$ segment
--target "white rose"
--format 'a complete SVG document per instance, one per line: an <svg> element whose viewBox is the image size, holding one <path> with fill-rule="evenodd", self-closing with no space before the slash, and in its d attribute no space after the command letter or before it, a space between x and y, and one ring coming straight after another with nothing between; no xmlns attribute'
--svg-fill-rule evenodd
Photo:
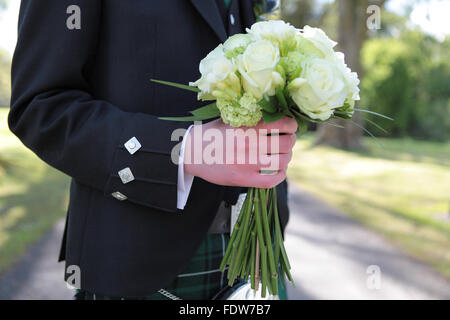
<svg viewBox="0 0 450 320"><path fill-rule="evenodd" d="M228 58L236 57L238 55L243 53L252 40L248 34L235 34L227 39L224 43L223 45L225 54Z"/></svg>
<svg viewBox="0 0 450 320"><path fill-rule="evenodd" d="M221 44L212 51L201 61L199 66L199 70L201 74L201 78L194 82L189 83L190 86L194 86L198 87L201 91L199 94L199 99L204 98L210 98L213 91L217 89L218 85L224 82L228 78L233 76L236 69L234 65L230 60L226 58L224 52L223 45Z"/></svg>
<svg viewBox="0 0 450 320"><path fill-rule="evenodd" d="M343 53L341 52L336 52L335 54L336 58L336 62L338 67L344 76L345 79L349 90L349 93L347 97L348 100L360 100L360 98L359 94L360 90L358 86L360 82L360 81L356 72L352 72L350 68L349 69L345 62L345 57Z"/></svg>
<svg viewBox="0 0 450 320"><path fill-rule="evenodd" d="M317 58L313 58L305 61L302 66L303 69L299 77L295 79L288 85L288 89L294 101L300 109L300 110L313 119L326 120L332 116L334 109L343 106L346 99L350 92L350 89L341 68L339 68L337 64L324 59Z"/></svg>
<svg viewBox="0 0 450 320"><path fill-rule="evenodd" d="M258 22L252 25L251 28L246 30L248 34L249 34L256 39L259 40L263 39L268 40L275 42L279 44L286 41L290 41L298 32L296 28L289 24L281 20L270 20L266 21Z"/></svg>
<svg viewBox="0 0 450 320"><path fill-rule="evenodd" d="M242 55L237 57L237 63L238 69L242 77L242 83L245 91L250 93L258 100L262 98L264 94L274 95L277 86L281 85L284 81L282 77L275 69L280 59L279 49L269 41L265 40L259 40L250 44Z"/></svg>
<svg viewBox="0 0 450 320"><path fill-rule="evenodd" d="M318 54L320 58L325 58L330 60L334 60L335 56L334 48L337 43L329 38L324 31L319 28L314 28L309 26L305 26L300 34L302 38L307 40L310 44L306 43L300 39L299 44L300 50L305 51L308 53L314 53ZM311 43L315 47L313 48L309 47Z"/></svg>

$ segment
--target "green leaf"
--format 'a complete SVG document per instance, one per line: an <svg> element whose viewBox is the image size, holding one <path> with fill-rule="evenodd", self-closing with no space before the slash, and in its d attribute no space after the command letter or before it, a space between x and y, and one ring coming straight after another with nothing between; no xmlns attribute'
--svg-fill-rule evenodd
<svg viewBox="0 0 450 320"><path fill-rule="evenodd" d="M368 130L361 125L354 121L350 119L349 121L354 125L356 126L371 136L378 145L379 147L383 148L383 146L379 142L375 136Z"/></svg>
<svg viewBox="0 0 450 320"><path fill-rule="evenodd" d="M273 113L277 111L276 105L275 101L265 94L264 96L258 103L263 110L270 113Z"/></svg>
<svg viewBox="0 0 450 320"><path fill-rule="evenodd" d="M394 119L384 115L380 114L376 112L364 109L355 108L354 110L356 111L363 112L375 115L389 120L393 121Z"/></svg>
<svg viewBox="0 0 450 320"><path fill-rule="evenodd" d="M164 120L175 121L189 122L190 121L198 121L210 119L220 116L220 111L217 107L216 103L215 102L189 112L194 116L180 117L159 117L158 119Z"/></svg>
<svg viewBox="0 0 450 320"><path fill-rule="evenodd" d="M350 113L344 112L334 111L335 118L336 117L338 117L344 119L348 119L352 118L352 114Z"/></svg>
<svg viewBox="0 0 450 320"><path fill-rule="evenodd" d="M187 85L185 85L173 82L151 79L151 81L157 83L161 84L178 88L190 91L196 92L200 92L200 90L198 88Z"/></svg>
<svg viewBox="0 0 450 320"><path fill-rule="evenodd" d="M340 125L329 120L321 122L326 125L328 125L342 129L345 128L344 126Z"/></svg>
<svg viewBox="0 0 450 320"><path fill-rule="evenodd" d="M299 135L302 135L306 133L308 128L307 126L307 122L299 118L295 118L296 122L297 120L298 127L298 131Z"/></svg>
<svg viewBox="0 0 450 320"><path fill-rule="evenodd" d="M204 118L193 116L188 116L186 117L159 117L157 118L161 120L176 121L185 122L198 121L205 120L209 118Z"/></svg>
<svg viewBox="0 0 450 320"><path fill-rule="evenodd" d="M284 113L270 113L264 110L262 111L264 122L265 123L275 122L275 121L279 120L285 116Z"/></svg>
<svg viewBox="0 0 450 320"><path fill-rule="evenodd" d="M307 122L316 123L320 123L323 121L314 120L307 116L302 114L298 108L298 107L294 106L296 107L291 107L289 113L290 111L290 116L296 119L298 119L296 118L302 119Z"/></svg>
<svg viewBox="0 0 450 320"><path fill-rule="evenodd" d="M278 101L283 108L284 110L288 111L288 107L286 99L284 95L284 92L282 88L280 87L279 86L276 90L276 96L278 100Z"/></svg>
<svg viewBox="0 0 450 320"><path fill-rule="evenodd" d="M210 118L211 117L215 117L220 116L220 111L217 107L216 102L209 104L192 111L190 112L195 116L202 117L206 117Z"/></svg>

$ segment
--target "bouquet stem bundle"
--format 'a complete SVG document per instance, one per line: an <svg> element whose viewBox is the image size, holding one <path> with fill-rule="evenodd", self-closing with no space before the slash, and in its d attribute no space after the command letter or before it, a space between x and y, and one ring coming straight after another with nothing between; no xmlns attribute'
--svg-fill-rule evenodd
<svg viewBox="0 0 450 320"><path fill-rule="evenodd" d="M280 277L284 279L285 275L293 284L293 280L290 271L291 267L285 250L282 232L278 214L276 188L267 189L253 188L249 188L248 192L237 221L234 227L230 240L220 267L223 272L228 264L228 283L231 287L238 277L246 280L250 280L252 289L257 290L261 281L261 296L265 298L267 290L270 295L278 295L278 281Z"/></svg>

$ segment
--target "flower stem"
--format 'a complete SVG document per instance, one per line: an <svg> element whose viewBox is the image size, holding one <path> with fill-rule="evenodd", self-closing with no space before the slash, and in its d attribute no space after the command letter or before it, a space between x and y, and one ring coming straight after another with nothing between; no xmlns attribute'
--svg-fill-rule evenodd
<svg viewBox="0 0 450 320"><path fill-rule="evenodd" d="M258 239L255 236L256 241L255 252L255 257L254 255L255 260L255 264L253 289L256 291L258 290L259 286L260 263L260 248Z"/></svg>
<svg viewBox="0 0 450 320"><path fill-rule="evenodd" d="M242 220L246 214L247 210L247 206L252 203L251 198L252 200L253 192L253 188L250 188L246 197L244 201L243 207L239 215L235 225L228 245L220 266L219 269L223 272L225 268L226 265L229 264L230 260L230 254L232 258L231 252L233 251L234 245L236 243L237 239L240 235L239 228L240 230L240 225Z"/></svg>
<svg viewBox="0 0 450 320"><path fill-rule="evenodd" d="M266 239L268 259L271 276L270 277L272 284L272 289L274 295L278 294L277 281L278 283L278 275L275 263L273 251L272 241L270 229L267 215L267 211L266 190L259 189L260 196L262 201L262 221L264 234Z"/></svg>
<svg viewBox="0 0 450 320"><path fill-rule="evenodd" d="M263 288L262 293L262 297L266 296L265 295L265 286L269 286L267 276L267 251L264 239L263 225L261 215L261 204L262 206L260 195L261 197L261 192L256 192L255 200L255 216L257 231L257 235L261 253L261 270L262 286Z"/></svg>

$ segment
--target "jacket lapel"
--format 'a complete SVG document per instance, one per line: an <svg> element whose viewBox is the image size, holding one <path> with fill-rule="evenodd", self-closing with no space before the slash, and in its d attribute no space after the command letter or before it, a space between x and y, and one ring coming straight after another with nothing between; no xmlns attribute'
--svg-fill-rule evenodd
<svg viewBox="0 0 450 320"><path fill-rule="evenodd" d="M251 0L239 0L242 23L242 24L244 28L250 28L252 24L256 23L256 19L253 8L253 1Z"/></svg>
<svg viewBox="0 0 450 320"><path fill-rule="evenodd" d="M227 39L227 35L219 10L215 1L213 0L191 0L192 3L197 10L200 14L214 31L221 41L223 42Z"/></svg>

